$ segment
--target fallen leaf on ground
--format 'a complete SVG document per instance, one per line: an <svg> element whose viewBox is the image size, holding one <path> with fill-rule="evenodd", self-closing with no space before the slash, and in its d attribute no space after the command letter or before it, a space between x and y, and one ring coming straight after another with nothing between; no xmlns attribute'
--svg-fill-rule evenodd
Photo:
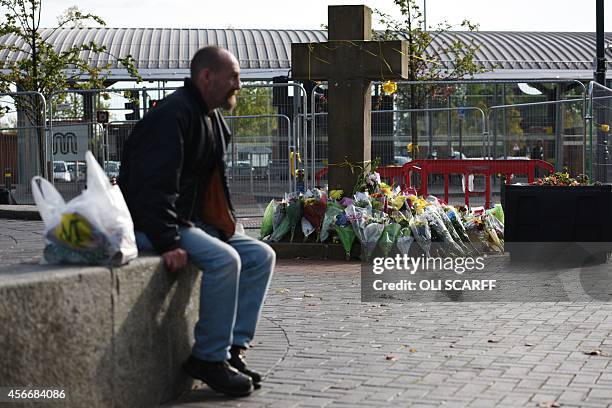
<svg viewBox="0 0 612 408"><path fill-rule="evenodd" d="M455 348L455 344L450 344L449 348L450 347L451 348Z"/></svg>
<svg viewBox="0 0 612 408"><path fill-rule="evenodd" d="M488 339L487 342L490 343L499 343L499 340L495 339Z"/></svg>
<svg viewBox="0 0 612 408"><path fill-rule="evenodd" d="M417 349L415 348L411 348L408 350L412 353L418 352L417 351Z"/></svg>
<svg viewBox="0 0 612 408"><path fill-rule="evenodd" d="M397 358L393 355L387 355L385 358L386 360L391 361L397 361Z"/></svg>
<svg viewBox="0 0 612 408"><path fill-rule="evenodd" d="M586 351L582 352L586 355L590 355L595 356L603 355L602 351L598 349L594 350Z"/></svg>
<svg viewBox="0 0 612 408"><path fill-rule="evenodd" d="M530 343L526 343L525 342L524 346L530 347L534 345Z"/></svg>
<svg viewBox="0 0 612 408"><path fill-rule="evenodd" d="M305 298L309 298L314 296L311 294L304 293L303 297Z"/></svg>
<svg viewBox="0 0 612 408"><path fill-rule="evenodd" d="M285 288L279 288L275 290L277 294L282 294L290 292L290 290Z"/></svg>
<svg viewBox="0 0 612 408"><path fill-rule="evenodd" d="M554 401L543 401L545 402L541 402L538 404L538 408L557 408L561 406L560 404Z"/></svg>

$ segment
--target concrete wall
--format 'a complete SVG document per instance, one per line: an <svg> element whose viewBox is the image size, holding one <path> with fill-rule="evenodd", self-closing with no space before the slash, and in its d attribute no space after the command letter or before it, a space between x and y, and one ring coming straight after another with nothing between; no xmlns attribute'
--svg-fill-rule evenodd
<svg viewBox="0 0 612 408"><path fill-rule="evenodd" d="M23 265L0 272L0 386L60 388L66 390L68 401L52 405L80 407L151 407L174 398L183 390L189 388L193 383L182 373L180 365L189 354L199 307L199 272L194 269L187 269L178 274L170 274L161 266L159 257L144 257L118 268Z"/></svg>

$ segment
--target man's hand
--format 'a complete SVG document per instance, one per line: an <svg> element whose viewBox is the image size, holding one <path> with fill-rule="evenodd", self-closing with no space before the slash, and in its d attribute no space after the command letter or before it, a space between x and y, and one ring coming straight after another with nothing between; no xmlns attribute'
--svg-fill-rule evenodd
<svg viewBox="0 0 612 408"><path fill-rule="evenodd" d="M187 265L188 259L187 253L184 249L180 248L176 248L176 249L168 251L162 254L162 256L165 265L169 271L174 273L183 268Z"/></svg>

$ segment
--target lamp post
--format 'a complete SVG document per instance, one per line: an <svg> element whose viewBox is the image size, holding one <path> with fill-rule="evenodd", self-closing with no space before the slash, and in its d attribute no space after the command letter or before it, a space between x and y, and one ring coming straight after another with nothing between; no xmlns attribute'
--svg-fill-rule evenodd
<svg viewBox="0 0 612 408"><path fill-rule="evenodd" d="M594 80L602 86L606 86L606 65L604 39L604 0L596 0L596 60L594 76ZM596 180L604 183L608 181L608 139L608 135L598 126L596 131L597 133L596 144ZM604 107L599 107L593 113L598 123L608 123L608 114Z"/></svg>
<svg viewBox="0 0 612 408"><path fill-rule="evenodd" d="M594 80L605 87L606 83L606 67L605 50L604 39L605 41L604 32L604 0L596 0L596 65L594 75Z"/></svg>

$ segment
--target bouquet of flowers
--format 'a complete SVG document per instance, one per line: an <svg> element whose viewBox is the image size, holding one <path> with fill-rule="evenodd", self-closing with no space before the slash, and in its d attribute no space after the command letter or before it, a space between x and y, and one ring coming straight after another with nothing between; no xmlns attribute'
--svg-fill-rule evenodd
<svg viewBox="0 0 612 408"><path fill-rule="evenodd" d="M300 224L302 217L302 202L298 196L293 195L286 197L287 204L286 213L287 219L288 219L291 232L291 236L290 241L293 242L296 227Z"/></svg>
<svg viewBox="0 0 612 408"><path fill-rule="evenodd" d="M369 223L365 227L364 232L363 230L364 241L362 241L362 246L365 250L365 256L366 260L370 259L383 232L385 228L383 224L372 218Z"/></svg>
<svg viewBox="0 0 612 408"><path fill-rule="evenodd" d="M399 224L393 222L386 225L379 240L379 245L384 255L384 256L388 256L390 251L395 244L397 240L401 228Z"/></svg>
<svg viewBox="0 0 612 408"><path fill-rule="evenodd" d="M344 212L344 209L338 204L332 201L327 203L327 207L322 224L320 238L320 242L326 241L329 236L329 233L332 226L336 221L336 217Z"/></svg>
<svg viewBox="0 0 612 408"><path fill-rule="evenodd" d="M273 233L273 229L275 211L277 206L275 200L271 200L265 210L261 225L259 239L263 239Z"/></svg>
<svg viewBox="0 0 612 408"><path fill-rule="evenodd" d="M275 242L279 241L289 232L291 228L291 224L289 219L287 216L287 202L281 202L275 209L273 225L273 232L270 239Z"/></svg>
<svg viewBox="0 0 612 408"><path fill-rule="evenodd" d="M426 218L423 214L418 214L413 217L410 221L410 228L413 236L415 240L419 245L425 253L428 258L430 255L431 242L432 236L430 227Z"/></svg>

